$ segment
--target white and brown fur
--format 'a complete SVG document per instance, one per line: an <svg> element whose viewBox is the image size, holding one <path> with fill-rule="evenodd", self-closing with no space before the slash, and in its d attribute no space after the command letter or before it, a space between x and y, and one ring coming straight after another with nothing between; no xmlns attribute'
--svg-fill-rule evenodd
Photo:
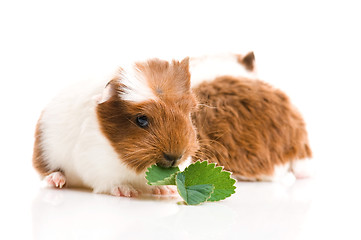
<svg viewBox="0 0 361 240"><path fill-rule="evenodd" d="M121 68L111 81L103 81L76 85L60 93L43 111L36 128L33 162L35 169L52 185L57 187L70 186L77 186L90 188L97 192L129 197L136 196L141 192L152 192L158 194L174 193L174 189L166 187L153 187L146 185L144 174L147 167L157 163L166 167L173 165L187 165L191 159L208 160L222 165L239 179L276 181L292 172L304 176L304 172L298 173L294 166L297 162L305 162L311 155L304 123L300 114L294 108L285 94L267 84L255 79L254 72L254 54L250 53L245 56L230 54L199 58L185 59L181 62L175 61L170 62L154 59ZM138 116L148 116L149 126L142 128L135 123ZM172 156L171 161L164 156Z"/></svg>

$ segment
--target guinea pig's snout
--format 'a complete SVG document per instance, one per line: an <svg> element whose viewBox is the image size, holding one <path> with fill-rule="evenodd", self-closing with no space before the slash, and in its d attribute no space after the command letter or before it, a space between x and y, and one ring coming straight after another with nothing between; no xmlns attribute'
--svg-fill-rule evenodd
<svg viewBox="0 0 361 240"><path fill-rule="evenodd" d="M156 164L159 166L167 168L175 166L180 159L182 159L183 155L175 154L163 153L163 159L162 159Z"/></svg>
<svg viewBox="0 0 361 240"><path fill-rule="evenodd" d="M168 161L173 162L181 159L182 157L182 155L171 154L163 153L164 159Z"/></svg>

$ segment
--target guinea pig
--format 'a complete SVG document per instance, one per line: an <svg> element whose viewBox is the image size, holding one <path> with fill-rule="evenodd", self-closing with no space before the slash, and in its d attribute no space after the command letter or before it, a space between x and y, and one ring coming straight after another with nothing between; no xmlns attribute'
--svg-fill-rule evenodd
<svg viewBox="0 0 361 240"><path fill-rule="evenodd" d="M170 62L154 59L144 62L139 62L127 67L120 68L111 81L107 82L84 83L70 87L62 92L43 110L36 129L33 162L34 167L49 184L61 188L65 185L69 187L85 187L91 189L95 192L130 197L137 196L141 193L168 194L175 193L175 189L167 186L150 186L146 184L145 173L146 169L154 164L166 167L187 164L198 148L196 131L191 119L191 112L195 110L197 105L195 97L190 87L189 59L185 58L182 62L174 61Z"/></svg>
<svg viewBox="0 0 361 240"><path fill-rule="evenodd" d="M240 180L255 180L276 181L295 172L296 163L307 161L302 159L311 157L304 123L300 115L290 102L284 93L255 78L254 53L244 55L226 54L168 62L157 59L140 62L119 69L112 80L75 85L61 92L43 111L36 127L33 162L34 167L49 184L55 187L87 187L98 193L105 193L117 196L134 197L141 193L172 194L176 192L174 188L163 186L150 186L146 184L145 175L146 169L154 164L166 167L177 166L186 167L191 161L204 160L218 163Z"/></svg>
<svg viewBox="0 0 361 240"><path fill-rule="evenodd" d="M271 181L291 183L297 178L306 178L312 174L312 165L310 161L312 153L309 143L304 121L300 113L291 103L286 94L266 83L257 79L254 54L251 52L245 55L226 54L194 59L191 63L192 81L192 89L199 103L199 109L192 114L193 122L197 129L200 148L192 160L205 160L217 163L233 173L234 177L239 180L254 181Z"/></svg>

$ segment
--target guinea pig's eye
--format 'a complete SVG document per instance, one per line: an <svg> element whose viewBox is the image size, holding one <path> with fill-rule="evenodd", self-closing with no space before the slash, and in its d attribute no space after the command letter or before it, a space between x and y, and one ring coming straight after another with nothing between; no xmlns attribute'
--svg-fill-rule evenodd
<svg viewBox="0 0 361 240"><path fill-rule="evenodd" d="M147 116L143 115L139 116L136 119L136 123L139 127L144 128L148 126L149 124Z"/></svg>

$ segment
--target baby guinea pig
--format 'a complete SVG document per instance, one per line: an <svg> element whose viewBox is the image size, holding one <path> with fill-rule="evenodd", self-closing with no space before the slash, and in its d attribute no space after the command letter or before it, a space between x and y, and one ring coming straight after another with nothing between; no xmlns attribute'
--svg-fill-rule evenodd
<svg viewBox="0 0 361 240"><path fill-rule="evenodd" d="M170 167L189 163L198 148L195 129L192 123L191 114L196 108L196 100L190 88L189 58L180 62L176 61L169 62L156 59L137 63L126 68L121 68L110 82L100 82L81 84L73 86L60 93L43 111L37 125L33 159L33 166L50 185L61 188L65 185L69 187L86 187L91 189L95 192L130 197L143 193L166 194L175 193L174 188L163 186L150 186L146 184L145 173L146 169L152 165L157 164L164 167Z"/></svg>

